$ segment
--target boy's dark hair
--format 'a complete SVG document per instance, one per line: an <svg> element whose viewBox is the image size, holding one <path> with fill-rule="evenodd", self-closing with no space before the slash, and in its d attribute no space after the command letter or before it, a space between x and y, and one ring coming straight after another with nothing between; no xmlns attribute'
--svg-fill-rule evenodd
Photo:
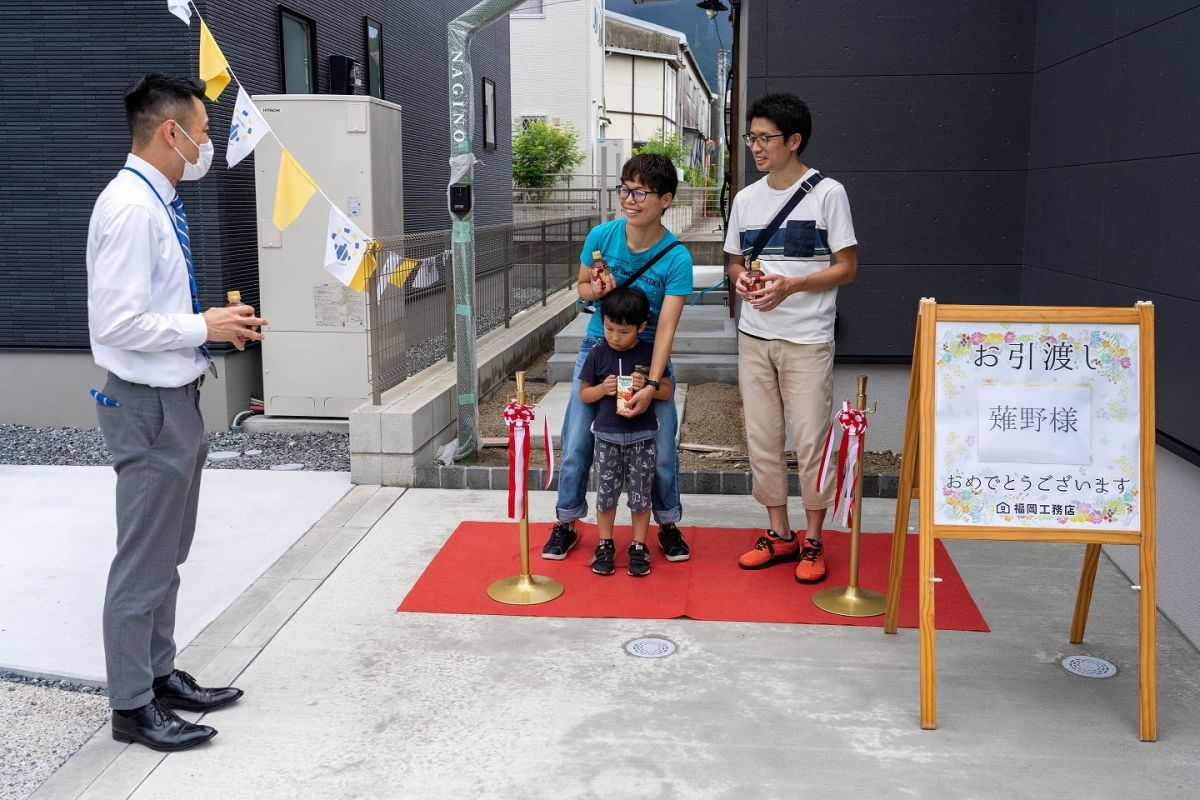
<svg viewBox="0 0 1200 800"><path fill-rule="evenodd" d="M811 138L812 130L811 114L806 104L794 94L786 93L777 93L763 96L750 105L746 113L746 121L748 125L754 118L768 119L776 125L784 136L785 143L794 133L802 136L797 156L805 149Z"/></svg>
<svg viewBox="0 0 1200 800"><path fill-rule="evenodd" d="M157 73L152 73L144 76L127 89L124 95L124 101L129 129L135 145L145 144L164 120L175 119L181 123L190 120L194 112L193 98L205 99L203 84L190 79Z"/></svg>
<svg viewBox="0 0 1200 800"><path fill-rule="evenodd" d="M650 304L647 296L642 290L635 287L618 287L601 298L600 307L602 316L612 322L618 324L639 326L643 323L648 322L650 311Z"/></svg>
<svg viewBox="0 0 1200 800"><path fill-rule="evenodd" d="M667 156L660 154L640 154L632 157L624 163L621 174L621 182L637 180L649 189L662 195L677 193L678 179L675 165Z"/></svg>

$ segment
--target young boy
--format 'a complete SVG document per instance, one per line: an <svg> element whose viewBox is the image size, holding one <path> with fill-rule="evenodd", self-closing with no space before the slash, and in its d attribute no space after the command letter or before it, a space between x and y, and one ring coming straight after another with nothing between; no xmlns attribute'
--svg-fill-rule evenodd
<svg viewBox="0 0 1200 800"><path fill-rule="evenodd" d="M792 94L771 94L758 99L746 113L750 133L744 136L757 168L767 176L737 193L733 202L724 249L730 254L729 277L742 302L739 320L739 374L755 498L767 508L770 528L738 562L743 569L759 569L778 562L798 560L795 577L801 583L820 582L827 575L821 540L822 524L833 499L833 483L820 493L817 486L822 447L832 414L832 374L837 287L855 280L857 269L856 240L846 192L841 183L820 175L799 158L813 132L809 108ZM806 526L803 542L789 527L784 411L792 421ZM758 255L764 275L759 283L747 274L745 258L762 232L805 180L810 189Z"/></svg>
<svg viewBox="0 0 1200 800"><path fill-rule="evenodd" d="M595 440L596 504L599 538L592 562L592 571L599 575L613 575L615 548L612 537L617 503L624 488L632 517L633 541L628 548L628 574L639 578L650 572L649 554L645 544L649 527L652 487L655 473L657 420L651 406L639 412L626 405L647 383L645 375L634 367L649 365L653 355L652 345L637 338L647 325L650 305L646 295L637 288L618 288L607 292L600 303L605 340L591 349L579 373L579 398L596 409L592 430ZM653 400L670 400L672 383L665 375L653 391Z"/></svg>
<svg viewBox="0 0 1200 800"><path fill-rule="evenodd" d="M673 163L663 155L632 156L623 166L618 194L624 216L598 226L588 234L581 253L577 287L578 295L585 300L600 300L661 253L661 257L631 285L644 291L650 303L650 320L638 338L653 345L653 356L649 361L649 381L633 398L632 404L638 414L653 404L658 423L654 485L651 492L651 508L659 526L658 541L668 561L687 561L690 551L676 524L681 520L678 461L674 443L678 422L673 401L653 399L655 384L670 374L669 360L674 334L686 300L693 290L692 256L662 224L662 215L671 203L677 187L677 175ZM564 417L561 440L562 452L556 508L557 521L542 551L542 558L561 561L579 541L573 523L587 514L587 480L595 448L591 428L596 406L582 402L578 395L578 374L587 355L604 337L601 314L592 315L576 361L573 388ZM608 267L602 274L594 273L592 253L600 250Z"/></svg>

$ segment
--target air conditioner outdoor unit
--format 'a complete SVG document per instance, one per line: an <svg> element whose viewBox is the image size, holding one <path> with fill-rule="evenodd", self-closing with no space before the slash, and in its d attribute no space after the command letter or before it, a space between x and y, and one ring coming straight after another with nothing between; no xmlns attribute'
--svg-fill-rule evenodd
<svg viewBox="0 0 1200 800"><path fill-rule="evenodd" d="M265 412L270 416L347 417L352 409L371 399L366 295L347 288L323 269L330 205L320 193L314 194L301 215L282 232L272 222L280 151L275 139L267 136L255 150L255 164L261 311L271 322L262 346ZM397 236L403 233L401 107L369 96L290 95L260 95L253 98L273 132L333 203L370 237Z"/></svg>

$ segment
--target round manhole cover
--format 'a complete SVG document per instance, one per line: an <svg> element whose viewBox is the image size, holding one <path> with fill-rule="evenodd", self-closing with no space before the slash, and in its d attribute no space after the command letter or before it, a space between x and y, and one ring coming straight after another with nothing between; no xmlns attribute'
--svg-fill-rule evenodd
<svg viewBox="0 0 1200 800"><path fill-rule="evenodd" d="M657 658L672 655L676 650L676 645L671 641L661 638L639 638L629 642L624 646L627 653L634 656L645 658Z"/></svg>
<svg viewBox="0 0 1200 800"><path fill-rule="evenodd" d="M1065 657L1061 662L1064 669L1073 674L1089 678L1107 678L1116 674L1117 670L1116 666L1110 662L1099 658L1083 655Z"/></svg>

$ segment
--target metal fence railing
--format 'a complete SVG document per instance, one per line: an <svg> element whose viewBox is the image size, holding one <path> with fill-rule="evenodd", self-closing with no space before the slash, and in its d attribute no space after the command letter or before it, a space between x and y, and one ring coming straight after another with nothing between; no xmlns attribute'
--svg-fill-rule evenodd
<svg viewBox="0 0 1200 800"><path fill-rule="evenodd" d="M598 188L582 186L537 189L513 188L512 195L514 222L521 223L598 213L603 219L611 219L620 213L620 204L615 187ZM717 187L696 187L681 184L677 190L672 204L662 218L664 225L674 233L681 234L693 225L709 218L716 219L721 217L719 206L719 191Z"/></svg>
<svg viewBox="0 0 1200 800"><path fill-rule="evenodd" d="M454 360L454 297L450 231L436 231L381 239L376 261L378 267L367 283L370 374L374 404L379 405L381 393L442 359ZM476 336L510 323L513 316L573 283L577 277L580 253L588 231L601 220L598 212L570 217L475 228Z"/></svg>

